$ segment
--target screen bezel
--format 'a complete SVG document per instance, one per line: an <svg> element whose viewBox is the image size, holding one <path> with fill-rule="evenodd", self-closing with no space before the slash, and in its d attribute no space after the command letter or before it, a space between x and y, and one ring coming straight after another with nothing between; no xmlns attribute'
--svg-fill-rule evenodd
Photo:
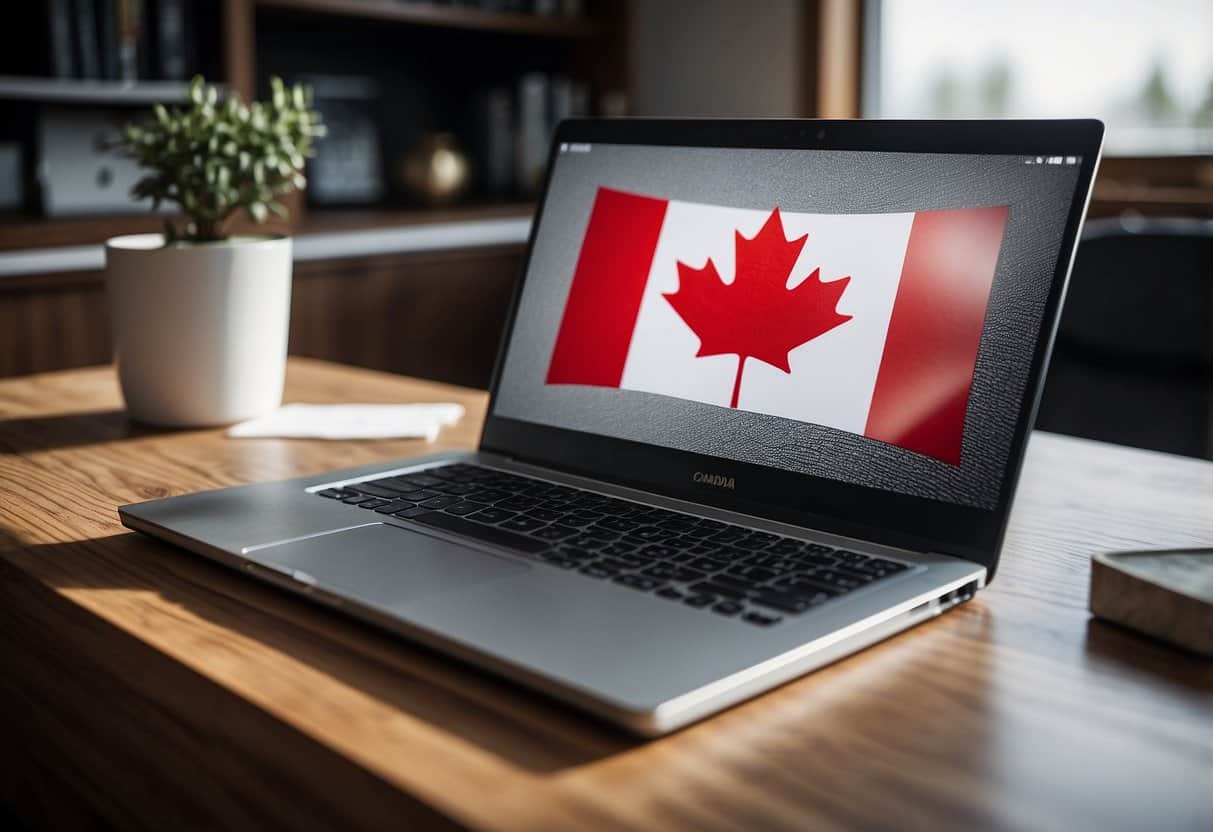
<svg viewBox="0 0 1213 832"><path fill-rule="evenodd" d="M1102 145L1104 125L1095 119L1053 120L919 121L581 119L562 122L555 133L547 167L549 179L561 143L574 142L721 148L754 148L1044 156L1061 154L1081 157L1079 172L996 504L987 510L763 466L493 415L497 393L544 208L544 196L540 197L497 357L480 449L527 462L683 499L883 544L962 557L984 565L994 575L1030 428L1034 422L1078 235L1087 207ZM735 490L694 482L693 473L725 474L735 482Z"/></svg>

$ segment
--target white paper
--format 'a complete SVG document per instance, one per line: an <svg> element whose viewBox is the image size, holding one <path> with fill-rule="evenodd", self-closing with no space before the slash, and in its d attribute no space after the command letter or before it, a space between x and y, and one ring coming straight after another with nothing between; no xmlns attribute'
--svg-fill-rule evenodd
<svg viewBox="0 0 1213 832"><path fill-rule="evenodd" d="M453 403L396 404L350 404L326 405L297 403L285 405L270 414L237 424L229 429L228 436L235 438L275 437L282 438L361 439L422 438L432 441L443 426L455 425L464 413L464 407Z"/></svg>

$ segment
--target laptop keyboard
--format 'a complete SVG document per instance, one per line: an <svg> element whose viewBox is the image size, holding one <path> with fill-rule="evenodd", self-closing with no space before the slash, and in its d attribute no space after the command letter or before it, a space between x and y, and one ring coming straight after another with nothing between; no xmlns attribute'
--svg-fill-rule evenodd
<svg viewBox="0 0 1213 832"><path fill-rule="evenodd" d="M596 579L762 627L778 624L786 615L795 615L910 568L908 564L642 504L586 490L472 464L455 464L317 491L320 496L501 546L537 561Z"/></svg>

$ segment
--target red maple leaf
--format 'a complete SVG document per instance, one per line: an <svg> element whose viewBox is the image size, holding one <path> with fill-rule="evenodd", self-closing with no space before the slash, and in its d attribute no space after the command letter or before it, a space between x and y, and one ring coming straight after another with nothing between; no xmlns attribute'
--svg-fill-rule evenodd
<svg viewBox="0 0 1213 832"><path fill-rule="evenodd" d="M819 267L793 289L787 289L787 281L809 235L787 240L777 207L757 234L750 240L735 232L735 270L733 283L723 283L710 257L702 268L695 269L680 261L677 265L680 279L678 291L662 295L701 341L696 357L730 354L738 355L738 366L730 406L737 408L744 362L753 357L790 374L789 352L852 318L836 311L837 304L851 277L847 276L827 283L821 281Z"/></svg>

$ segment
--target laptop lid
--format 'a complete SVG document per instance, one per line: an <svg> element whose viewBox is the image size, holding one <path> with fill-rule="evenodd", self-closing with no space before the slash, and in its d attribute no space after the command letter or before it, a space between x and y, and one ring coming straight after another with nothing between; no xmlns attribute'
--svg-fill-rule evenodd
<svg viewBox="0 0 1213 832"><path fill-rule="evenodd" d="M895 546L950 554L995 567L1102 141L1099 121L778 121L576 120L560 125L498 360L481 448L527 461L702 503Z"/></svg>

